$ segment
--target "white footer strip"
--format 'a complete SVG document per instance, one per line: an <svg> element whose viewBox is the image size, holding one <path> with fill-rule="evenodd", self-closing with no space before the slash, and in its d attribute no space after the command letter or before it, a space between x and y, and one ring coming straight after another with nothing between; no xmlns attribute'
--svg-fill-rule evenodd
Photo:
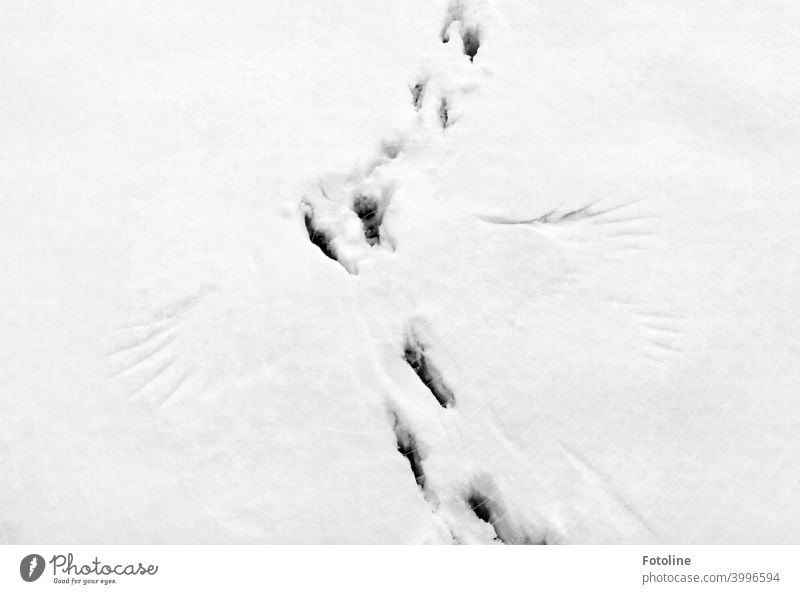
<svg viewBox="0 0 800 594"><path fill-rule="evenodd" d="M663 592L800 593L800 546L551 546L543 547L463 546L103 546L16 545L0 547L0 593L33 592L156 593L197 592L256 592L305 593L339 591L376 594L442 592L527 593Z"/></svg>

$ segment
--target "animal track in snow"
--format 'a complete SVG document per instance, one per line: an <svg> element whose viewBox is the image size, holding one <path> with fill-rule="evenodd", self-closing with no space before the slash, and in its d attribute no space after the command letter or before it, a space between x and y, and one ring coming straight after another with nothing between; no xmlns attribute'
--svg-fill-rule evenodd
<svg viewBox="0 0 800 594"><path fill-rule="evenodd" d="M443 129L446 129L450 124L449 107L449 103L446 97L442 97L440 102L439 111L439 118Z"/></svg>
<svg viewBox="0 0 800 594"><path fill-rule="evenodd" d="M453 85L447 74L420 77L409 86L411 108L418 113L409 127L381 144L380 153L366 166L346 175L335 175L323 178L301 202L308 239L327 257L338 262L353 275L358 258L369 257L372 249L387 243L393 248L391 238L385 237L384 220L397 182L420 149L440 141L441 130L447 130L456 121L451 110L460 93L467 93L472 87ZM538 542L531 529L515 524L502 503L493 482L485 475L473 480L466 495L460 489L447 505L456 510L453 519L474 523L478 520L488 523L499 541L510 544L525 544ZM454 408L456 401L453 392L445 382L417 328L413 324L406 331L403 341L403 358L442 408ZM441 509L439 498L432 490L423 466L425 455L416 436L395 410L389 410L397 450L407 461L416 482L434 514L446 524L449 513ZM457 23L465 54L473 63L482 44L482 30L473 9L467 10L462 2L456 1L451 4L441 32L441 40L448 43L452 26ZM563 221L582 216L580 212L562 214ZM447 527L454 540L459 541L458 530ZM415 148L408 159L404 153L410 146ZM481 526L481 534L488 532ZM539 222L551 222L542 218Z"/></svg>
<svg viewBox="0 0 800 594"><path fill-rule="evenodd" d="M424 345L420 341L413 329L410 329L405 338L404 351L404 357L406 361L423 383L430 391L443 408L448 408L454 406L455 398L452 392L444 382L439 371L429 360L426 354Z"/></svg>
<svg viewBox="0 0 800 594"><path fill-rule="evenodd" d="M375 199L364 195L358 195L354 198L353 205L353 210L362 222L364 229L364 234L365 238L370 245L376 245L380 243L380 227L383 217L383 213Z"/></svg>
<svg viewBox="0 0 800 594"><path fill-rule="evenodd" d="M653 217L646 215L639 215L614 219L610 219L604 215L623 209L639 202L638 200L602 209L592 209L598 202L596 201L580 208L565 212L560 212L558 208L533 218L511 218L493 215L476 215L479 219L492 224L511 225L558 224L587 220L594 223L609 224L638 221Z"/></svg>
<svg viewBox="0 0 800 594"><path fill-rule="evenodd" d="M511 515L502 503L499 497L499 493L492 480L488 476L482 475L470 486L464 501L469 508L476 517L492 526L498 540L505 544L546 544L545 536L537 535L532 528L516 524L512 519Z"/></svg>
<svg viewBox="0 0 800 594"><path fill-rule="evenodd" d="M423 104L426 83L424 81L420 81L413 86L410 90L412 97L412 104L416 110L420 110Z"/></svg>
<svg viewBox="0 0 800 594"><path fill-rule="evenodd" d="M475 22L474 15L467 11L463 2L459 0L454 0L449 7L441 30L440 37L442 43L448 43L450 40L450 29L454 23L458 23L460 36L462 40L464 54L473 62L477 54L481 44L481 34L479 25Z"/></svg>
<svg viewBox="0 0 800 594"><path fill-rule="evenodd" d="M466 502L471 511L481 520L491 525L495 531L498 540L502 540L497 532L497 528L494 526L495 522L494 518L499 514L494 508L492 501L479 492L474 491L467 497Z"/></svg>
<svg viewBox="0 0 800 594"><path fill-rule="evenodd" d="M394 250L394 244L382 227L384 217L391 201L394 190L394 181L373 166L365 173L358 173L350 176L332 175L324 176L319 183L305 193L300 203L300 208L309 240L320 249L325 256L336 261L352 274L358 274L359 262L369 257L370 248L384 245L390 252ZM383 150L389 150L385 145Z"/></svg>
<svg viewBox="0 0 800 594"><path fill-rule="evenodd" d="M426 114L421 114L407 129L395 133L391 140L382 141L379 154L365 167L358 168L352 173L341 176L334 196L325 191L323 182L319 181L319 189L324 200L313 200L305 195L300 203L308 238L327 257L338 262L352 274L357 274L356 262L369 256L356 245L350 232L352 228L340 208L329 208L330 204L337 204L350 210L360 220L363 239L370 248L386 244L393 251L395 245L384 236L383 222L396 182L395 178L404 171L393 164L411 144L423 147L431 143L434 118L438 117L439 124L444 131L453 125L454 119L451 112L451 95L458 90L446 85L442 88L442 82L425 75L409 86L412 107L421 113L428 94L438 95L438 103L431 102ZM480 45L480 28L472 12L467 11L461 2L454 2L449 8L442 35L449 40L448 30L453 23L458 22L466 56L473 60ZM319 206L324 206L324 216L320 216ZM459 90L466 92L466 86Z"/></svg>
<svg viewBox="0 0 800 594"><path fill-rule="evenodd" d="M686 320L684 316L670 311L669 307L651 307L628 304L627 309L639 326L642 332L642 338L646 341L643 345L641 353L644 357L662 364L671 358L683 356L685 352L685 344L689 337L686 329Z"/></svg>
<svg viewBox="0 0 800 594"><path fill-rule="evenodd" d="M168 305L156 313L151 320L126 326L119 329L124 336L119 345L105 357L112 366L111 376L123 384L122 390L130 400L140 398L156 402L161 407L177 396L188 382L197 382L198 360L185 352L188 345L193 344L192 336L198 329L197 310L210 292L214 291L212 286L202 286L193 294Z"/></svg>
<svg viewBox="0 0 800 594"><path fill-rule="evenodd" d="M381 245L381 226L383 222L383 218L390 201L391 196L391 192L384 192L382 196L378 197L370 194L362 193L357 193L353 200L352 209L362 223L364 236L367 242L371 246Z"/></svg>
<svg viewBox="0 0 800 594"><path fill-rule="evenodd" d="M478 27L462 27L461 35L465 54L469 57L470 62L474 62L474 59L478 52L480 45L480 35Z"/></svg>
<svg viewBox="0 0 800 594"><path fill-rule="evenodd" d="M423 458L416 437L405 424L401 422L396 412L390 412L393 419L393 430L395 435L398 452L403 455L409 463L416 483L421 489L425 490L426 483L425 474L422 465Z"/></svg>
<svg viewBox="0 0 800 594"><path fill-rule="evenodd" d="M479 214L474 216L480 220L491 224L509 226L526 226L565 240L589 258L601 253L610 258L640 253L663 245L661 235L657 230L659 217L654 214L648 214L632 208L642 200L636 200L602 208L597 201L573 210L554 209L544 214L529 218L515 218L503 216Z"/></svg>
<svg viewBox="0 0 800 594"><path fill-rule="evenodd" d="M328 232L317 225L314 216L314 207L309 203L304 201L301 206L303 213L305 227L310 241L321 250L324 255L335 261L339 262L333 242L333 239Z"/></svg>

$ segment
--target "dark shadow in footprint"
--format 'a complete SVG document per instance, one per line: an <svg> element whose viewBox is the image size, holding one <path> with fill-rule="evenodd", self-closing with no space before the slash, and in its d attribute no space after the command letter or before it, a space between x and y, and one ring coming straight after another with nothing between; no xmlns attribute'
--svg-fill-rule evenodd
<svg viewBox="0 0 800 594"><path fill-rule="evenodd" d="M455 403L455 398L452 392L442 379L441 375L434 365L431 364L426 355L424 347L414 333L410 332L406 337L404 348L404 357L406 361L423 383L430 391L434 396L439 404L444 408L452 407Z"/></svg>
<svg viewBox="0 0 800 594"><path fill-rule="evenodd" d="M481 44L480 37L480 30L477 24L468 25L465 21L463 4L457 1L453 1L448 8L440 33L440 38L443 44L450 42L450 31L451 27L454 23L458 23L463 46L463 53L469 57L471 63L477 54Z"/></svg>
<svg viewBox="0 0 800 594"><path fill-rule="evenodd" d="M515 526L498 497L496 489L491 481L488 480L489 489L483 489L473 485L470 490L465 500L466 504L476 517L492 526L498 540L504 543L517 545L524 544L546 544L544 538L537 539L531 536L529 531L520 526ZM488 482L484 477L483 482Z"/></svg>
<svg viewBox="0 0 800 594"><path fill-rule="evenodd" d="M357 195L353 201L353 210L362 223L365 239L370 246L380 245L380 229L383 219L383 211L378 200L372 197L364 195Z"/></svg>
<svg viewBox="0 0 800 594"><path fill-rule="evenodd" d="M420 488L424 490L426 481L424 471L422 467L423 456L421 454L416 438L407 426L400 421L399 417L396 413L390 412L393 419L393 430L395 435L398 452L406 458L410 465L415 481Z"/></svg>
<svg viewBox="0 0 800 594"><path fill-rule="evenodd" d="M439 115L440 120L443 130L447 128L450 122L449 113L449 104L447 99L443 97L440 102Z"/></svg>
<svg viewBox="0 0 800 594"><path fill-rule="evenodd" d="M412 103L415 109L417 110L421 109L423 102L425 90L425 82L419 82L410 89L412 99Z"/></svg>
<svg viewBox="0 0 800 594"><path fill-rule="evenodd" d="M494 524L493 518L496 514L493 510L490 500L486 499L483 495L473 491L466 500L467 504L473 513L481 520L492 525Z"/></svg>
<svg viewBox="0 0 800 594"><path fill-rule="evenodd" d="M332 239L327 232L317 227L314 220L314 212L313 208L309 203L303 202L302 206L305 226L308 234L309 240L321 250L324 255L333 260L338 261L334 246L332 244Z"/></svg>
<svg viewBox="0 0 800 594"><path fill-rule="evenodd" d="M337 253L333 237L329 232L319 226L316 221L313 206L304 199L301 204L301 209L303 213L305 227L311 243L318 247L324 255L340 264L350 274L358 274L355 266L342 261Z"/></svg>
<svg viewBox="0 0 800 594"><path fill-rule="evenodd" d="M452 1L449 6L440 31L440 40L444 43L448 43L450 39L449 29L454 22L461 21L463 14L463 8L460 2L456 1Z"/></svg>
<svg viewBox="0 0 800 594"><path fill-rule="evenodd" d="M461 36L462 37L464 54L468 56L472 63L477 54L480 47L480 38L479 29L472 27L462 27Z"/></svg>

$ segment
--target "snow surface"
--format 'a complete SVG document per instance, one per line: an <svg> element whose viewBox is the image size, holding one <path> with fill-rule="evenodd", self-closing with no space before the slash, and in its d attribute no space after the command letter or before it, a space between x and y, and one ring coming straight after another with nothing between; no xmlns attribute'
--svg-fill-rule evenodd
<svg viewBox="0 0 800 594"><path fill-rule="evenodd" d="M791 2L550 2L470 0L403 3L380 0L229 2L218 0L60 3L41 0L6 4L0 10L0 538L4 543L800 543L799 263L800 7ZM370 198L373 236L368 242L352 200ZM480 44L471 62L462 39Z"/></svg>

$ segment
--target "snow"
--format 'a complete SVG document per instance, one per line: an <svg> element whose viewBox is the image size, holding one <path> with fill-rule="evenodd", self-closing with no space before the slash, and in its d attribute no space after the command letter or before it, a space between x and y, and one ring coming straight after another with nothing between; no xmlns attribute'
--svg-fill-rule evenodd
<svg viewBox="0 0 800 594"><path fill-rule="evenodd" d="M797 9L785 3L534 2L477 0L394 3L380 1L230 3L205 1L131 4L34 2L3 9L0 104L0 332L0 538L2 542L139 543L791 543L800 535L797 381L800 377L797 162L800 151ZM381 214L380 241L371 246L351 202L358 195L373 197ZM309 240L305 214L333 246L334 261ZM428 380L403 357L410 343L433 370ZM464 31L477 31L480 44L472 62L464 53ZM408 461L412 451L424 474L423 487Z"/></svg>

